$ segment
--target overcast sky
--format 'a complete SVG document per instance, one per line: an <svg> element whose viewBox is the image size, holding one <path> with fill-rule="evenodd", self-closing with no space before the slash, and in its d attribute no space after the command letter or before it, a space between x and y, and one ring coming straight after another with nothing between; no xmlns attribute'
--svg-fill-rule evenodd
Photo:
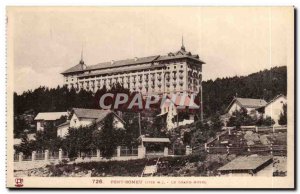
<svg viewBox="0 0 300 194"><path fill-rule="evenodd" d="M245 75L274 66L287 65L287 28L289 28L287 21L288 10L276 8L172 8L145 8L83 8L79 9L53 8L43 9L39 8L19 10L15 12L12 24L14 28L14 63L15 67L14 74L15 91L19 93L25 90L36 88L41 85L55 87L63 83L61 72L79 63L82 44L84 52L84 60L87 65L91 65L107 61L155 55L164 55L170 52L179 50L181 45L181 36L183 35L186 49L194 54L199 54L200 59L207 63L203 67L203 80L240 75Z"/></svg>

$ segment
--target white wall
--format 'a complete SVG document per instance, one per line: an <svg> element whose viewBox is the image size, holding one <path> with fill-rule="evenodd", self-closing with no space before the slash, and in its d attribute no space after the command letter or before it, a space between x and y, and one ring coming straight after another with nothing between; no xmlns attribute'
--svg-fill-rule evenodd
<svg viewBox="0 0 300 194"><path fill-rule="evenodd" d="M58 127L57 132L57 136L63 138L68 134L69 129L69 125L63 125L65 126Z"/></svg>
<svg viewBox="0 0 300 194"><path fill-rule="evenodd" d="M42 125L44 121L37 121L37 123L36 127L37 131L44 131L44 129L43 125Z"/></svg>
<svg viewBox="0 0 300 194"><path fill-rule="evenodd" d="M228 112L231 116L235 111L239 111L241 108L241 106L236 102L234 102L228 111Z"/></svg>
<svg viewBox="0 0 300 194"><path fill-rule="evenodd" d="M124 125L118 118L114 117L114 126L117 128L124 129L125 128Z"/></svg>
<svg viewBox="0 0 300 194"><path fill-rule="evenodd" d="M278 122L280 115L283 111L283 104L286 104L287 102L286 98L283 96L281 96L274 101L269 104L265 107L265 112L264 117L266 118L267 116L272 118L275 122L275 125L279 125Z"/></svg>
<svg viewBox="0 0 300 194"><path fill-rule="evenodd" d="M230 108L228 112L231 116L235 111L239 111L241 110L241 106L236 102L234 102ZM255 110L255 108L246 108L248 116L249 115L254 116L258 114L258 111ZM254 109L255 111L252 113L252 112Z"/></svg>
<svg viewBox="0 0 300 194"><path fill-rule="evenodd" d="M73 114L73 115L70 121L70 127L75 128L79 128L81 126L87 126L93 124L93 121L94 123L96 119L84 118L80 118L80 119L75 115L77 114ZM123 129L125 128L123 123L116 117L114 117L114 124L116 128L123 128Z"/></svg>
<svg viewBox="0 0 300 194"><path fill-rule="evenodd" d="M91 125L95 120L96 119L84 118L80 118L80 119L75 115L77 114L73 114L73 115L70 121L70 127L75 128L79 128L80 126L84 126Z"/></svg>

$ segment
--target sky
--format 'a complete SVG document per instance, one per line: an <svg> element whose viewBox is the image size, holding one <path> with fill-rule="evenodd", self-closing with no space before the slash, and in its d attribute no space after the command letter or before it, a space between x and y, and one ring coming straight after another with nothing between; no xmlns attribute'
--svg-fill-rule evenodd
<svg viewBox="0 0 300 194"><path fill-rule="evenodd" d="M183 35L186 50L199 55L201 60L205 62L203 66L203 80L242 75L246 75L276 66L287 65L288 31L291 27L287 21L290 9L271 7L246 7L242 8L216 7L137 7L133 8L125 7L94 8L90 7L80 8L61 8L57 7L47 8L40 8L36 7L15 9L8 17L8 25L12 25L14 31L9 31L8 37L13 39L14 90L18 93L31 89L35 89L41 85L51 87L56 87L63 84L63 76L59 73L79 63L82 48L84 61L88 65L93 65L101 62L156 55L162 55L179 50L181 46L181 40Z"/></svg>

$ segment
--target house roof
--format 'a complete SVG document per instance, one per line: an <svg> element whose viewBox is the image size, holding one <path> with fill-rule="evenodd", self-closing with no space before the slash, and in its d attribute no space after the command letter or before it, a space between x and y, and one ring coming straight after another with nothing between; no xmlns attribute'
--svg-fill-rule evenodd
<svg viewBox="0 0 300 194"><path fill-rule="evenodd" d="M83 70L83 65L79 63L79 64L72 67L63 72L62 73L62 74L66 74L78 72L90 71L92 70L114 68L118 67L134 65L138 64L151 63L167 60L186 58L194 60L200 62L201 64L205 64L204 62L200 60L198 55L192 55L191 53L181 49L181 50L178 51L173 53L169 53L168 55L162 56L158 55L145 57L137 58L138 57L131 59L119 60L108 62L99 63L95 65L88 66L84 69Z"/></svg>
<svg viewBox="0 0 300 194"><path fill-rule="evenodd" d="M38 114L35 118L34 120L41 120L52 121L60 119L63 116L67 116L68 114L68 112L40 112L42 113L38 113Z"/></svg>
<svg viewBox="0 0 300 194"><path fill-rule="evenodd" d="M237 102L241 107L246 108L259 108L264 106L268 103L265 100L261 99L244 98L234 98L231 102L227 108L228 111L230 108L234 103L235 102Z"/></svg>
<svg viewBox="0 0 300 194"><path fill-rule="evenodd" d="M242 156L235 159L223 166L218 169L219 171L223 171L240 170L255 170L261 166L272 160L272 157L270 156L263 156L254 155L250 156Z"/></svg>
<svg viewBox="0 0 300 194"><path fill-rule="evenodd" d="M96 119L96 122L98 122L102 120L108 115L112 113L120 120L123 122L125 121L119 117L116 113L110 110L91 109L75 108L73 108L74 112L78 118L85 118Z"/></svg>
<svg viewBox="0 0 300 194"><path fill-rule="evenodd" d="M170 143L170 142L169 138L153 138L147 137L143 137L141 138L142 142L146 142L159 143Z"/></svg>
<svg viewBox="0 0 300 194"><path fill-rule="evenodd" d="M278 98L283 97L286 99L286 96L282 94L280 94L278 95L266 104L265 106L267 106L277 100Z"/></svg>

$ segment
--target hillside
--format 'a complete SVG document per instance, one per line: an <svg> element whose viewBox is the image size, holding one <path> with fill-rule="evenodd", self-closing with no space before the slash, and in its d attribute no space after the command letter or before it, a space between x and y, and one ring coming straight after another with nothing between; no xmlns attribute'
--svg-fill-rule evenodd
<svg viewBox="0 0 300 194"><path fill-rule="evenodd" d="M213 80L203 81L203 95L204 113L206 117L210 116L217 112L223 112L229 104L234 97L234 96L252 98L260 98L269 101L279 94L283 94L286 95L287 91L287 69L286 65L281 67L275 67L269 70L265 70L245 76L238 76Z"/></svg>

